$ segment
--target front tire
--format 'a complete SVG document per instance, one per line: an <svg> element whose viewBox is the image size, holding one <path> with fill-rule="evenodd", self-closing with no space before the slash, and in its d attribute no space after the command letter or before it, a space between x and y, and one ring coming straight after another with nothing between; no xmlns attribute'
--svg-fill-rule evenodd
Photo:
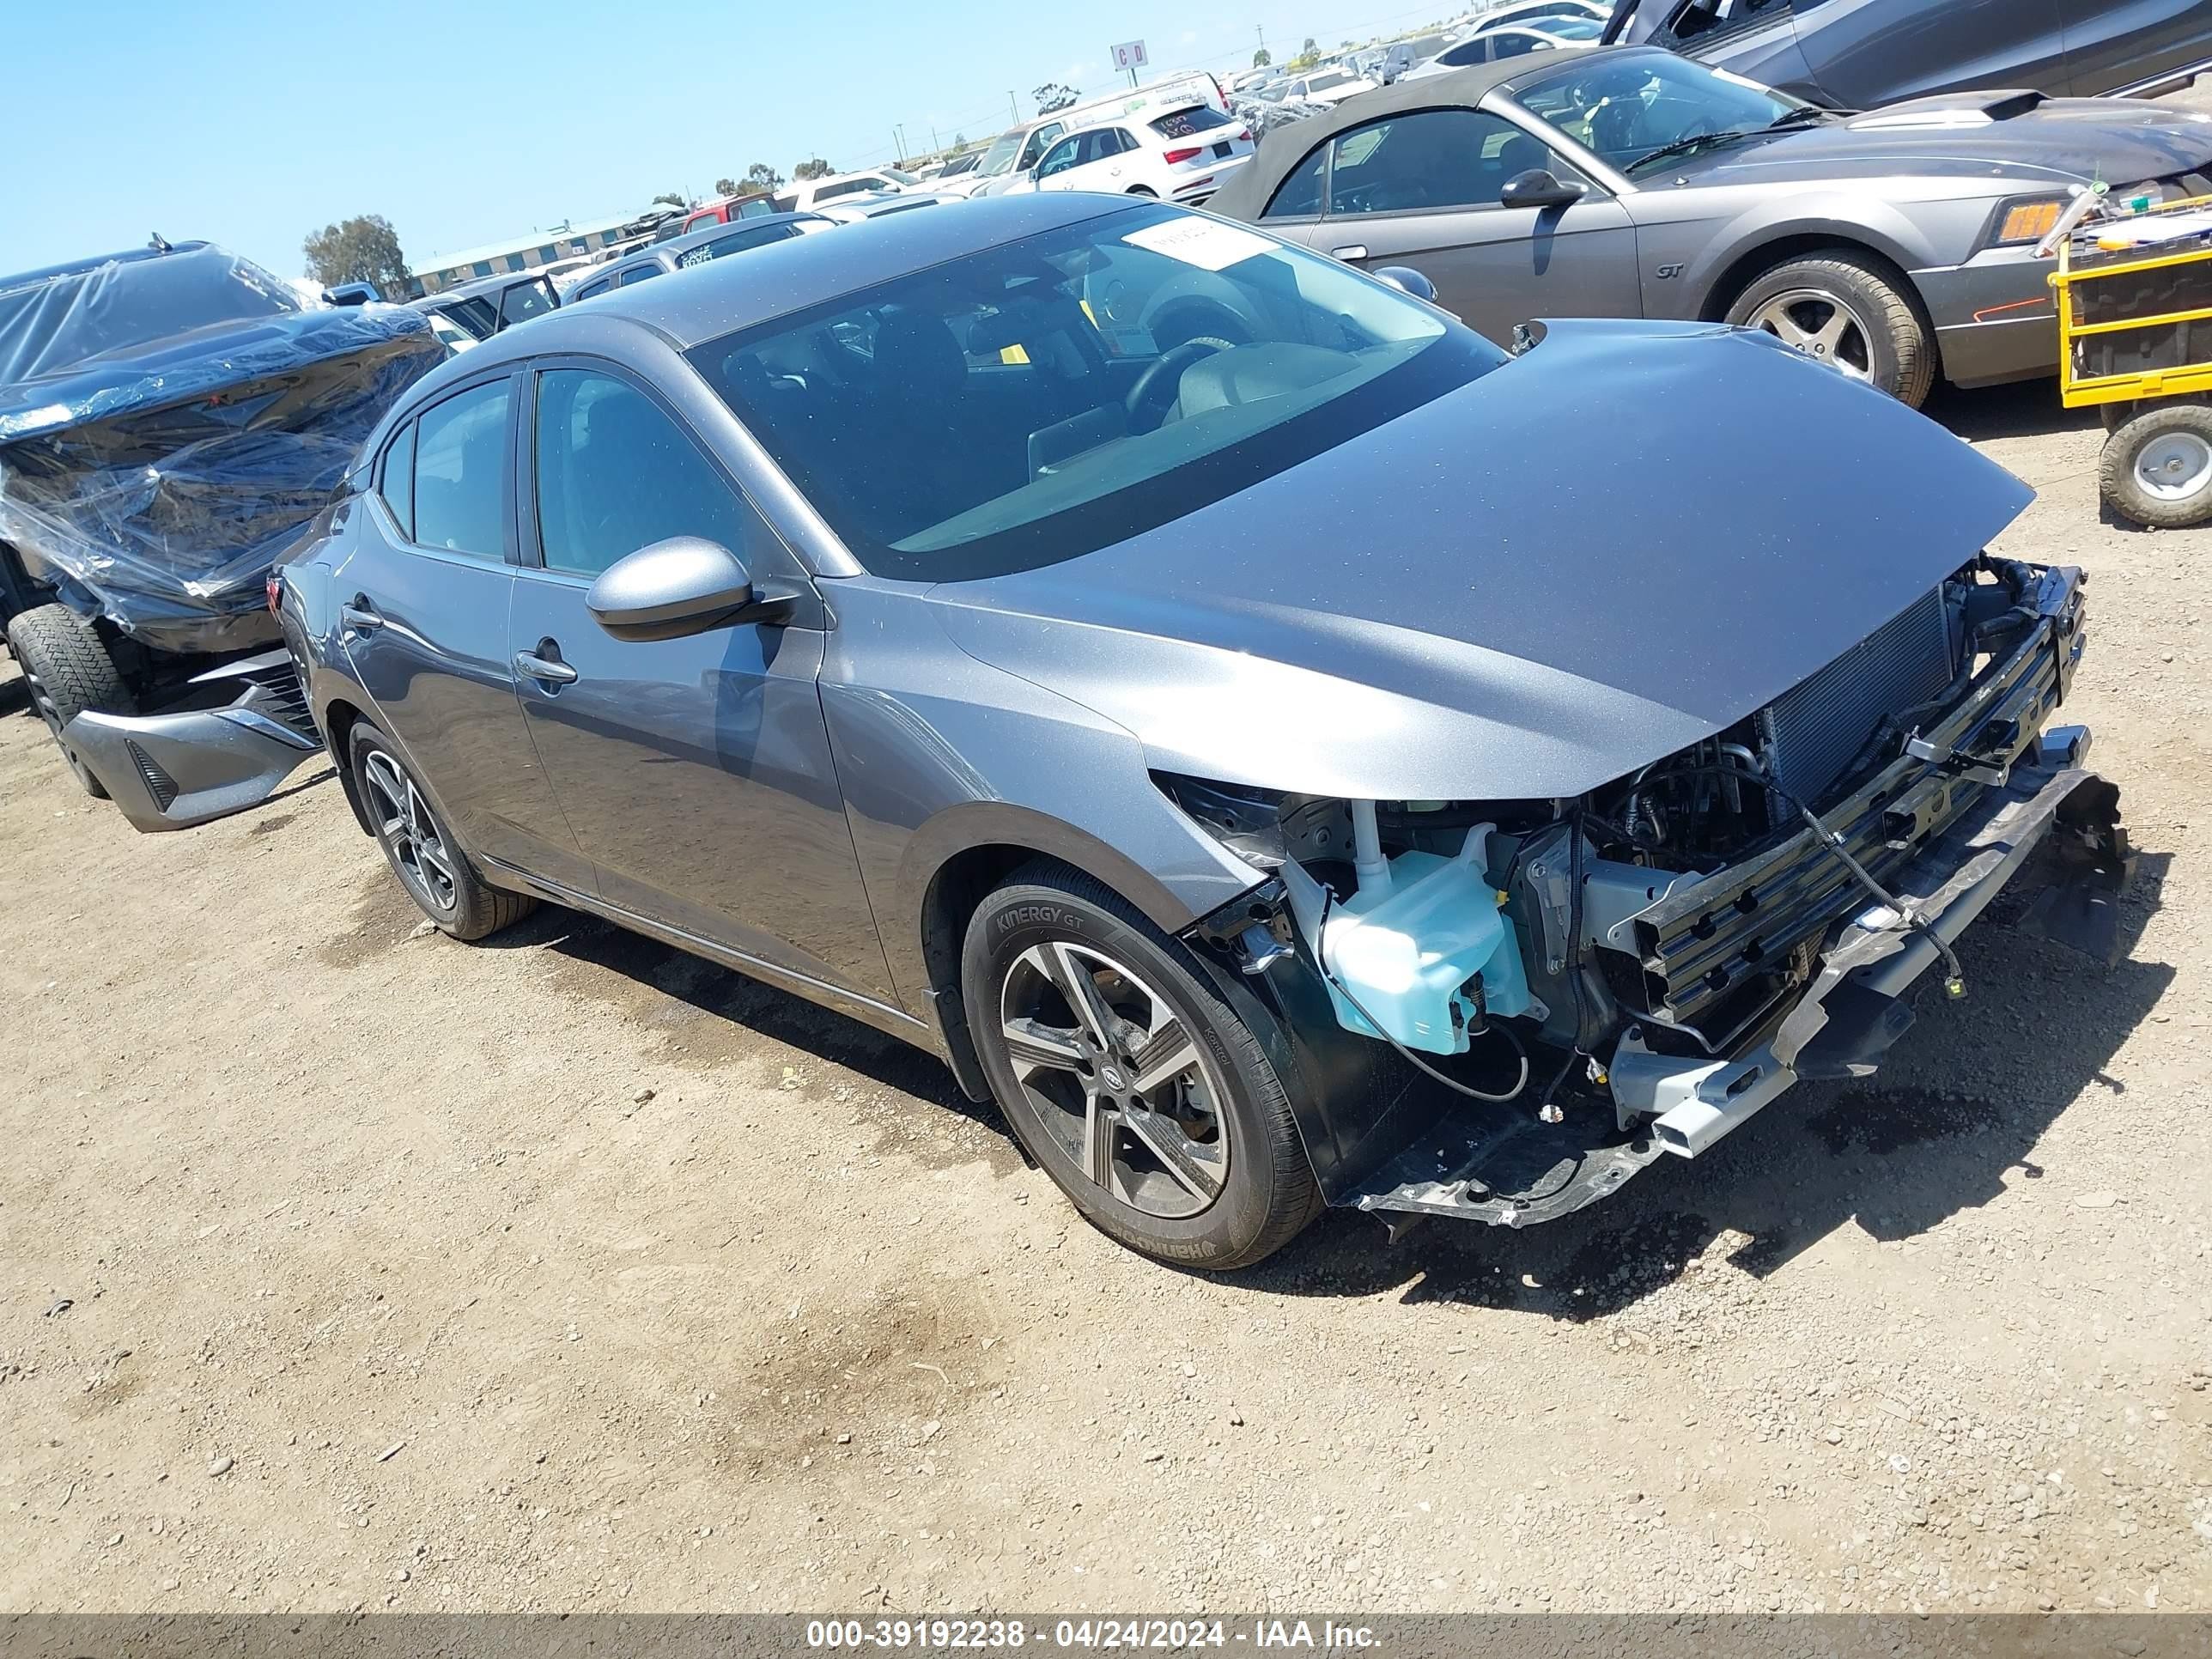
<svg viewBox="0 0 2212 1659"><path fill-rule="evenodd" d="M7 625L8 642L23 672L32 702L82 788L94 799L108 799L107 793L66 739L64 730L77 714L91 711L125 715L136 713L136 701L96 629L64 605L53 603L22 611Z"/></svg>
<svg viewBox="0 0 2212 1659"><path fill-rule="evenodd" d="M363 720L352 726L348 745L348 763L376 838L401 886L429 921L451 937L468 942L483 939L522 919L536 908L537 899L491 887L477 874L459 843L416 781L404 757L381 732Z"/></svg>
<svg viewBox="0 0 2212 1659"><path fill-rule="evenodd" d="M1101 884L1055 865L1031 865L986 898L969 922L961 969L967 1018L994 1096L1024 1146L1089 1221L1126 1247L1164 1262L1216 1272L1249 1267L1283 1248L1322 1207L1282 1083L1249 1030L1209 985L1188 952Z"/></svg>
<svg viewBox="0 0 2212 1659"><path fill-rule="evenodd" d="M2138 525L2161 529L2189 528L2212 522L2212 406L2184 400L2155 406L2121 423L2106 440L2100 463L2100 493L2117 513Z"/></svg>
<svg viewBox="0 0 2212 1659"><path fill-rule="evenodd" d="M1729 308L1726 320L1735 325L1759 328L1820 362L1873 385L1916 410L1924 403L1934 386L1936 352L1900 274L1869 258L1841 249L1778 264L1752 281Z"/></svg>

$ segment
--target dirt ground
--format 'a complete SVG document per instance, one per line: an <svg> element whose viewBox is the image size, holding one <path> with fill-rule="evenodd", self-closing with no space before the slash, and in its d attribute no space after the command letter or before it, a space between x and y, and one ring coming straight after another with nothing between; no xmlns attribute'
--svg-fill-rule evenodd
<svg viewBox="0 0 2212 1659"><path fill-rule="evenodd" d="M0 687L0 994L9 1078L0 1120L0 1609L1030 1609L2212 1608L2212 1185L2206 1177L2212 878L2197 850L2212 820L2212 533L2148 535L2100 523L2093 477L2100 433L2034 388L1944 398L1935 412L2042 491L2002 550L2088 568L2094 635L2069 717L2091 721L2143 854L2126 961L2111 975L1990 925L1968 936L1969 1000L1923 997L1918 1025L1870 1085L1801 1089L1695 1165L1667 1161L1593 1211L1522 1235L1435 1224L1391 1246L1371 1220L1336 1212L1257 1273L1221 1283L1152 1267L1090 1231L932 1060L775 992L586 919L550 909L486 947L428 936L319 767L264 810L186 835L143 838L73 788L12 673Z"/></svg>

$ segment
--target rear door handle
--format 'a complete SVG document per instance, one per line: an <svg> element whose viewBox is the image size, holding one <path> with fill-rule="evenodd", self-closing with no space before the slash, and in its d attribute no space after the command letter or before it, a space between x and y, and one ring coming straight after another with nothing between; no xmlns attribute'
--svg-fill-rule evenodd
<svg viewBox="0 0 2212 1659"><path fill-rule="evenodd" d="M382 627L385 622L364 600L355 603L343 604L340 608L341 621L345 627L358 631L368 631Z"/></svg>
<svg viewBox="0 0 2212 1659"><path fill-rule="evenodd" d="M1345 261L1362 260L1369 257L1369 248L1364 245L1354 245L1340 246L1331 251L1334 257Z"/></svg>
<svg viewBox="0 0 2212 1659"><path fill-rule="evenodd" d="M548 685L564 685L577 681L578 673L575 668L556 659L550 659L529 651L515 653L513 662L517 671L524 676Z"/></svg>

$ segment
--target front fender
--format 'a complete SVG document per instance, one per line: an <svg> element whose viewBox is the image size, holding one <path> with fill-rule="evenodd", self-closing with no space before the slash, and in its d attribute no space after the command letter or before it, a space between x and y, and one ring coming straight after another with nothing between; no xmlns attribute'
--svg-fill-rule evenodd
<svg viewBox="0 0 2212 1659"><path fill-rule="evenodd" d="M1908 215L1892 204L1830 191L1777 198L1747 209L1711 236L1690 262L1680 294L1693 300L1697 316L1726 308L1742 275L1765 263L1757 257L1770 248L1778 256L1784 245L1806 246L1817 240L1870 249L1905 271L1946 262L1942 248Z"/></svg>

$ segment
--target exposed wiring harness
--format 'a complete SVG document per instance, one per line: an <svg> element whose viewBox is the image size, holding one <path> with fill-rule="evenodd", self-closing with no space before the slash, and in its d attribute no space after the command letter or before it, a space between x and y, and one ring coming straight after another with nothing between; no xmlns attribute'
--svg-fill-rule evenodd
<svg viewBox="0 0 2212 1659"><path fill-rule="evenodd" d="M1334 889L1324 884L1322 907L1314 938L1314 958L1328 984L1339 992L1375 1032L1405 1060L1428 1078L1467 1097L1488 1103L1504 1103L1517 1098L1528 1086L1531 1069L1527 1050L1516 1035L1504 1024L1492 1025L1490 1030L1504 1037L1517 1055L1518 1073L1512 1088L1503 1094L1483 1091L1460 1082L1435 1069L1397 1042L1337 977L1326 961L1326 929L1329 914L1336 901Z"/></svg>

